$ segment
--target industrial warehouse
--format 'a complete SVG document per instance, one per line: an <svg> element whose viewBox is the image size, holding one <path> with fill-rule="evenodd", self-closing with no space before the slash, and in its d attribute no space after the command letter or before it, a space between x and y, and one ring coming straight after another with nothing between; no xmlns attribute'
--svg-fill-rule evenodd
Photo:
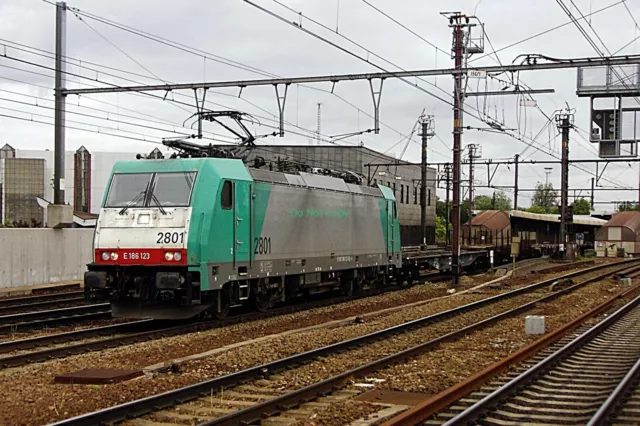
<svg viewBox="0 0 640 426"><path fill-rule="evenodd" d="M636 51L640 4L555 0L546 4L463 0L459 2L289 1L185 2L178 7L163 0L128 2L6 0L1 6L0 75L0 425L252 425L277 426L506 425L640 425L640 159L639 152L640 56Z"/></svg>

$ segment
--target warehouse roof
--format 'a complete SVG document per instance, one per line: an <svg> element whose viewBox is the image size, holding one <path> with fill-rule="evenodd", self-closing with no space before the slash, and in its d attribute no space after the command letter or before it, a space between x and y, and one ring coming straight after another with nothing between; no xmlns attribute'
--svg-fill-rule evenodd
<svg viewBox="0 0 640 426"><path fill-rule="evenodd" d="M532 220L536 220L550 222L554 222L559 223L560 219L559 214L541 214L526 212L518 210L512 210L510 213L511 217L518 217ZM573 223L583 225L600 226L604 226L607 222L606 220L595 218L588 215L573 215Z"/></svg>

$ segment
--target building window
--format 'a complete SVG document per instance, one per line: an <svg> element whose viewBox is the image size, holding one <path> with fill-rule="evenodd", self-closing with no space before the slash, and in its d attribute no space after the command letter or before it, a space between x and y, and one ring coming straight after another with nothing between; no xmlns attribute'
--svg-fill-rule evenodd
<svg viewBox="0 0 640 426"><path fill-rule="evenodd" d="M418 204L418 191L417 187L414 187L414 204Z"/></svg>
<svg viewBox="0 0 640 426"><path fill-rule="evenodd" d="M427 193L427 206L430 206L431 204L431 190L429 189Z"/></svg>
<svg viewBox="0 0 640 426"><path fill-rule="evenodd" d="M407 184L406 196L405 203L408 204L410 203L410 188Z"/></svg>
<svg viewBox="0 0 640 426"><path fill-rule="evenodd" d="M377 184L377 180L378 179L374 178L374 186L378 185Z"/></svg>
<svg viewBox="0 0 640 426"><path fill-rule="evenodd" d="M221 195L221 205L222 209L228 210L232 209L233 204L232 183L229 181L225 181L222 188Z"/></svg>
<svg viewBox="0 0 640 426"><path fill-rule="evenodd" d="M393 191L395 197L397 192L396 184L394 181L393 186Z"/></svg>
<svg viewBox="0 0 640 426"><path fill-rule="evenodd" d="M404 185L402 184L400 185L401 189L400 203L403 203L404 201Z"/></svg>

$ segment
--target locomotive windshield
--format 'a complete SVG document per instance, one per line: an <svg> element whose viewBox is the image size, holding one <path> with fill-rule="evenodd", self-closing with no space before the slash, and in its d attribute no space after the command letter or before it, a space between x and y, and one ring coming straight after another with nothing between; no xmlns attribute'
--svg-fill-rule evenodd
<svg viewBox="0 0 640 426"><path fill-rule="evenodd" d="M190 205L192 190L197 172L169 172L167 173L122 173L114 174L108 194L105 207L155 207L186 207Z"/></svg>
<svg viewBox="0 0 640 426"><path fill-rule="evenodd" d="M162 206L175 207L184 207L189 206L190 202L191 194L196 174L195 172L185 172L181 173L160 173L156 174L156 178L153 190L153 196Z"/></svg>

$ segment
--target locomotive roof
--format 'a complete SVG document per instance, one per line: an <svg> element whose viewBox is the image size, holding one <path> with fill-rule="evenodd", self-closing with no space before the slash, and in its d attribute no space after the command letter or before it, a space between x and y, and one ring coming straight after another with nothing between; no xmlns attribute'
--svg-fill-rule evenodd
<svg viewBox="0 0 640 426"><path fill-rule="evenodd" d="M124 161L117 162L112 169L113 173L185 172L201 170L205 168L209 168L222 178L248 181L252 180L262 182L322 189L360 194L395 200L392 189L383 186L371 187L347 183L342 179L323 175L300 172L296 174L284 173L246 167L242 160L234 159L208 158L177 158L175 159L151 159Z"/></svg>
<svg viewBox="0 0 640 426"><path fill-rule="evenodd" d="M295 174L278 172L266 170L249 168L249 172L255 181L266 182L274 184L290 185L295 186L305 186L311 188L324 189L343 192L347 192L386 198L387 199L395 199L392 190L384 186L372 187L364 186L348 183L342 179L334 177L302 172Z"/></svg>
<svg viewBox="0 0 640 426"><path fill-rule="evenodd" d="M230 179L251 181L252 178L242 160L234 159L208 158L177 158L175 159L148 159L116 162L113 168L113 173L127 173L180 172L197 171L207 168L211 168L218 176Z"/></svg>

